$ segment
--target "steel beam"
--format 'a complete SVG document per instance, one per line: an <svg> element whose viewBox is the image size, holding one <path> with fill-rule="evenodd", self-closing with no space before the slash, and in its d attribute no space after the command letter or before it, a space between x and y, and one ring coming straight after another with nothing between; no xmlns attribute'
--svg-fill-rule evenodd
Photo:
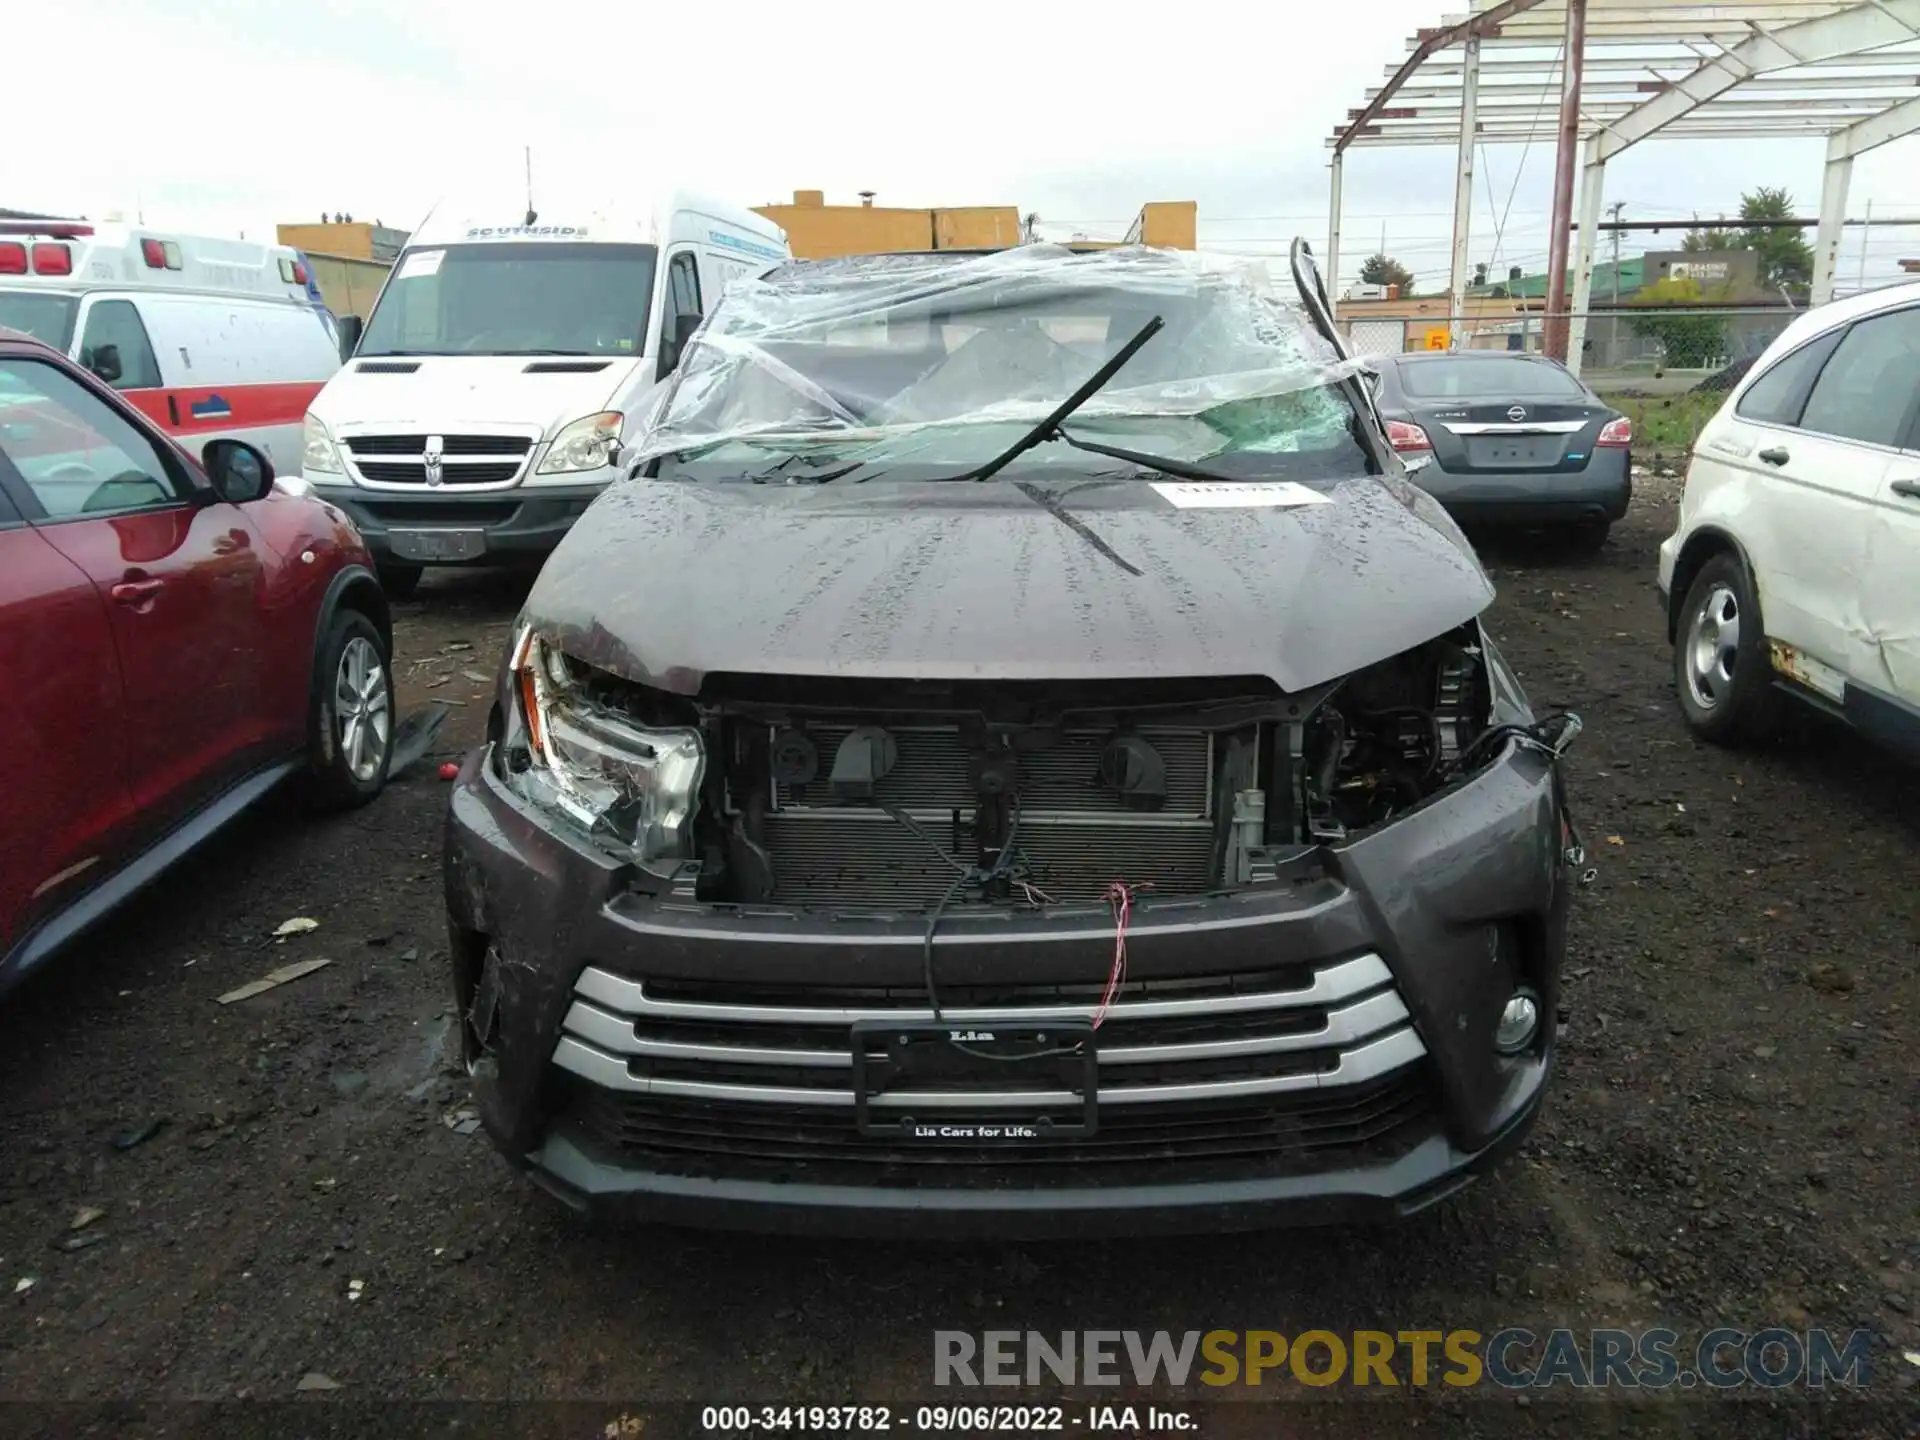
<svg viewBox="0 0 1920 1440"><path fill-rule="evenodd" d="M1872 0L1845 10L1782 26L1772 32L1752 34L1613 123L1601 134L1598 158L1602 163L1686 116L1753 76L1920 38L1920 0Z"/></svg>
<svg viewBox="0 0 1920 1440"><path fill-rule="evenodd" d="M1449 348L1457 348L1461 327L1459 318L1464 314L1466 293L1470 280L1470 237L1477 138L1478 64L1481 42L1477 35L1465 41L1465 64L1460 100L1461 122L1456 167L1450 284Z"/></svg>
<svg viewBox="0 0 1920 1440"><path fill-rule="evenodd" d="M1572 209L1573 171L1580 130L1580 89L1585 57L1585 25L1588 0L1566 0L1566 24L1559 132L1549 236L1545 324L1543 331L1543 347L1549 356L1565 361L1567 352L1566 288L1568 255L1567 227Z"/></svg>
<svg viewBox="0 0 1920 1440"><path fill-rule="evenodd" d="M1892 106L1835 133L1829 143L1828 159L1851 158L1920 130L1920 96Z"/></svg>
<svg viewBox="0 0 1920 1440"><path fill-rule="evenodd" d="M1345 150L1351 137L1364 130L1395 93L1430 56L1470 37L1482 35L1497 28L1506 20L1539 4L1543 0L1503 0L1487 10L1414 42L1410 56L1393 74L1387 84L1352 121L1344 134L1336 143L1336 150Z"/></svg>
<svg viewBox="0 0 1920 1440"><path fill-rule="evenodd" d="M1818 228L1814 248L1814 266L1810 290L1810 302L1817 307L1833 299L1834 280L1843 231L1844 213L1853 162L1851 155L1832 156L1831 149L1824 171Z"/></svg>
<svg viewBox="0 0 1920 1440"><path fill-rule="evenodd" d="M1581 214L1578 241L1579 246L1568 338L1566 362L1574 375L1582 374L1588 313L1591 308L1591 290L1604 188L1605 163L1594 159L1598 145L1590 139L1581 184Z"/></svg>
<svg viewBox="0 0 1920 1440"><path fill-rule="evenodd" d="M1331 313L1337 316L1340 294L1339 272L1344 152L1336 148L1331 160L1330 208L1328 242L1323 270Z"/></svg>

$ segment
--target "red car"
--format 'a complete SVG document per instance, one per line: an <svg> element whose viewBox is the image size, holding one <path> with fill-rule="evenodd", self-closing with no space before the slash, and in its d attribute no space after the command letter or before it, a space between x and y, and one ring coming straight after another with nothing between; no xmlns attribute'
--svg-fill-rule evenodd
<svg viewBox="0 0 1920 1440"><path fill-rule="evenodd" d="M0 330L0 665L9 695L0 769L0 989L3 993L67 942L276 785L297 773L319 805L336 809L368 802L385 784L395 739L389 612L360 536L333 506L276 489L268 457L237 440L210 441L198 463L95 377L26 336Z"/></svg>

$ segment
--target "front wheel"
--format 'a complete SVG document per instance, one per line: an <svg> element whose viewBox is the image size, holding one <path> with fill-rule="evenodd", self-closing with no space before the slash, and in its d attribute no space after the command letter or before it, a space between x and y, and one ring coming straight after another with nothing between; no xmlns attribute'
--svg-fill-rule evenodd
<svg viewBox="0 0 1920 1440"><path fill-rule="evenodd" d="M376 797L385 783L393 750L394 712L389 650L375 626L358 611L344 610L334 616L323 639L316 669L317 682L309 719L309 790L314 803L321 809L338 810L361 806Z"/></svg>
<svg viewBox="0 0 1920 1440"><path fill-rule="evenodd" d="M1758 601L1746 568L1735 554L1721 553L1708 560L1693 579L1682 606L1674 640L1674 679L1682 712L1693 733L1711 742L1725 744L1761 735L1771 728L1777 706Z"/></svg>

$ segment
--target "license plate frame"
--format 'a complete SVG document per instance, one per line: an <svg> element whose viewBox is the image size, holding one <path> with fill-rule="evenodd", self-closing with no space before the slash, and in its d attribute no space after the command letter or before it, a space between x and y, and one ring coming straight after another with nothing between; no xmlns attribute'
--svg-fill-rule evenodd
<svg viewBox="0 0 1920 1440"><path fill-rule="evenodd" d="M464 527L426 527L389 530L388 536L389 547L396 558L409 561L430 562L463 561L481 558L488 552L484 529Z"/></svg>
<svg viewBox="0 0 1920 1440"><path fill-rule="evenodd" d="M921 1145L1016 1145L1093 1136L1098 1128L1098 1071L1096 1034L1090 1020L965 1024L953 1022L861 1020L850 1028L857 1125L861 1134ZM1024 1107L985 1103L992 1091L981 1090L982 1104L946 1103L912 1113L896 1105L875 1105L875 1100L890 1093L908 1091L930 1078L963 1081L971 1075L981 1079L1032 1076L1031 1090L1062 1091L1077 1097L1066 1104Z"/></svg>
<svg viewBox="0 0 1920 1440"><path fill-rule="evenodd" d="M1469 457L1474 467L1485 469L1536 470L1557 468L1564 459L1567 437L1556 435L1543 436L1478 437L1470 444Z"/></svg>

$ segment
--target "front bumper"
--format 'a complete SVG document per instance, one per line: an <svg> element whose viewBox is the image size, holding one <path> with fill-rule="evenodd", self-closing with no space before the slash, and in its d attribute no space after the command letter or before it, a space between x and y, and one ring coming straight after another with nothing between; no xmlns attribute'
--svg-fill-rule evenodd
<svg viewBox="0 0 1920 1440"><path fill-rule="evenodd" d="M314 494L348 513L376 561L391 563L475 563L540 559L549 553L606 487L602 484L522 486L503 490L472 490L417 487L401 491L335 484L313 485ZM395 532L432 533L479 531L480 552L457 559L428 559L395 545Z"/></svg>
<svg viewBox="0 0 1920 1440"><path fill-rule="evenodd" d="M1571 472L1490 472L1454 474L1433 463L1419 471L1414 481L1436 498L1458 522L1494 525L1543 526L1619 520L1626 514L1632 495L1630 452L1621 448L1595 449L1583 470Z"/></svg>
<svg viewBox="0 0 1920 1440"><path fill-rule="evenodd" d="M754 1005L769 991L920 995L922 917L833 915L721 906L638 892L627 869L577 838L559 834L499 782L486 749L469 757L452 795L445 874L462 1015L471 1012L483 953L494 1044L475 1066L475 1095L486 1130L506 1156L570 1205L702 1226L827 1233L1008 1236L1223 1229L1391 1218L1419 1210L1463 1186L1516 1145L1529 1127L1549 1073L1568 897L1558 779L1543 758L1518 748L1400 821L1348 843L1305 853L1280 881L1205 900L1138 904L1127 935L1128 981L1172 987L1271 976L1284 966L1323 980L1375 966L1365 1006L1392 1008L1395 1031L1376 1045L1364 1037L1306 1088L1317 1118L1259 1118L1259 1126L1353 1126L1398 1106L1366 1136L1281 1155L1234 1145L1193 1152L1142 1150L1116 1161L1137 1117L1175 1114L1178 1107L1128 1104L1101 1064L1101 1136L1113 1149L1046 1166L1028 1152L969 1151L933 1165L876 1159L844 1110L816 1106L780 1111L667 1099L646 1062L627 1059L640 1025L608 997L688 990ZM953 911L940 923L939 964L944 987L1096 986L1112 963L1114 922L1102 907L1023 913ZM1537 992L1543 1024L1534 1048L1516 1057L1496 1054L1492 1028L1517 979ZM631 1103L681 1105L668 1140L628 1145L595 1117ZM1519 937L1517 950L1498 951L1495 934Z"/></svg>

